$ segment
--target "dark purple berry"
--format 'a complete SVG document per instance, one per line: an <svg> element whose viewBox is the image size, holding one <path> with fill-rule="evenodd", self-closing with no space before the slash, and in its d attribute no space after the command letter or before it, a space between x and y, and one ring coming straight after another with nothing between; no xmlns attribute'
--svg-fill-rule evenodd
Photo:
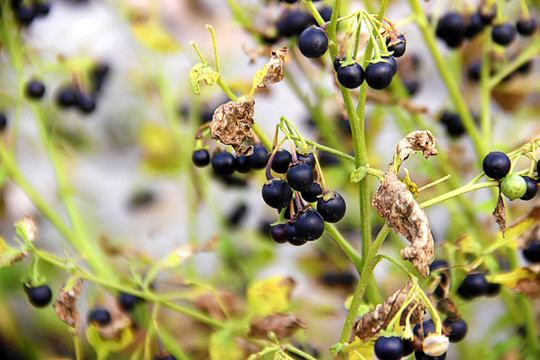
<svg viewBox="0 0 540 360"><path fill-rule="evenodd" d="M430 334L436 332L436 328L434 323L432 319L431 319L424 321L414 326L413 331L414 335L419 338L422 339L426 337Z"/></svg>
<svg viewBox="0 0 540 360"><path fill-rule="evenodd" d="M79 94L78 99L76 105L79 110L85 114L89 114L93 112L94 111L96 107L96 103L95 99L91 96L86 94Z"/></svg>
<svg viewBox="0 0 540 360"><path fill-rule="evenodd" d="M407 356L413 353L414 349L412 347L411 341L404 339L400 339L402 340L403 348L403 356Z"/></svg>
<svg viewBox="0 0 540 360"><path fill-rule="evenodd" d="M29 301L33 306L38 308L42 308L46 306L51 302L52 298L52 292L49 286L45 284L43 285L32 287L23 284L23 287Z"/></svg>
<svg viewBox="0 0 540 360"><path fill-rule="evenodd" d="M538 186L535 180L534 180L527 176L522 176L525 180L527 185L527 189L525 193L520 199L523 200L529 200L533 199L536 195L538 190Z"/></svg>
<svg viewBox="0 0 540 360"><path fill-rule="evenodd" d="M231 176L234 172L234 157L231 153L224 151L216 153L212 156L211 162L212 168L215 174L221 176Z"/></svg>
<svg viewBox="0 0 540 360"><path fill-rule="evenodd" d="M437 356L430 356L421 351L415 351L415 360L446 360L447 358L447 353L445 352L444 354Z"/></svg>
<svg viewBox="0 0 540 360"><path fill-rule="evenodd" d="M314 177L313 173L313 169L307 164L302 162L290 166L287 172L286 178L288 183L291 188L297 191L303 191L308 190L313 182Z"/></svg>
<svg viewBox="0 0 540 360"><path fill-rule="evenodd" d="M507 46L513 41L516 36L517 31L515 26L511 23L504 23L499 25L493 26L492 31L492 40L496 43L503 46Z"/></svg>
<svg viewBox="0 0 540 360"><path fill-rule="evenodd" d="M334 193L332 197L327 200L323 198L319 198L317 202L317 210L322 217L326 222L333 223L340 221L344 217L346 210L346 204L343 198L338 193Z"/></svg>
<svg viewBox="0 0 540 360"><path fill-rule="evenodd" d="M384 89L389 86L391 82L394 75L394 71L392 65L388 62L384 62L380 61L382 62L371 63L366 67L365 76L366 81L369 86L374 89L380 90Z"/></svg>
<svg viewBox="0 0 540 360"><path fill-rule="evenodd" d="M287 239L287 240L291 245L298 246L304 245L307 241L297 235L296 230L295 223L293 222L290 222L286 223L285 231L285 235Z"/></svg>
<svg viewBox="0 0 540 360"><path fill-rule="evenodd" d="M319 12L321 16L325 22L329 22L331 19L332 11L332 7L326 6L319 10Z"/></svg>
<svg viewBox="0 0 540 360"><path fill-rule="evenodd" d="M531 17L527 18L520 18L516 23L516 28L518 33L523 36L531 36L535 31L537 27L537 24L535 20Z"/></svg>
<svg viewBox="0 0 540 360"><path fill-rule="evenodd" d="M297 236L305 240L310 241L315 240L321 237L325 229L325 225L324 221L318 212L312 209L310 209L298 216L295 222L295 227Z"/></svg>
<svg viewBox="0 0 540 360"><path fill-rule="evenodd" d="M273 179L264 183L262 190L262 195L263 199L267 205L273 208L280 209L284 208L288 206L292 198L292 191L288 183L281 179Z"/></svg>
<svg viewBox="0 0 540 360"><path fill-rule="evenodd" d="M265 168L268 162L270 155L269 155L267 150L266 149L263 145L256 145L254 146L253 147L253 153L250 155L248 157L249 164L252 169L261 169Z"/></svg>
<svg viewBox="0 0 540 360"><path fill-rule="evenodd" d="M462 298L467 299L472 299L486 294L488 287L488 283L486 279L483 274L479 273L470 273L466 275L458 289L458 293Z"/></svg>
<svg viewBox="0 0 540 360"><path fill-rule="evenodd" d="M438 20L436 31L436 35L440 38L444 40L449 47L454 48L460 46L464 38L466 30L466 26L465 21L462 15L458 13L454 12L449 12Z"/></svg>
<svg viewBox="0 0 540 360"><path fill-rule="evenodd" d="M350 65L344 66L340 66L337 70L337 78L339 83L344 87L349 89L353 89L357 88L361 85L364 80L365 74L364 76L364 71L361 65L356 63Z"/></svg>
<svg viewBox="0 0 540 360"><path fill-rule="evenodd" d="M36 14L34 10L34 8L25 6L20 6L14 9L14 15L17 22L18 23L23 26L29 26L35 18Z"/></svg>
<svg viewBox="0 0 540 360"><path fill-rule="evenodd" d="M401 359L404 355L403 344L400 337L387 337L381 336L377 338L374 347L374 352L378 359L383 360L397 360Z"/></svg>
<svg viewBox="0 0 540 360"><path fill-rule="evenodd" d="M287 171L292 160L292 155L286 150L281 149L283 150L278 150L274 155L273 160L272 158L271 169L275 172L281 174L285 174Z"/></svg>
<svg viewBox="0 0 540 360"><path fill-rule="evenodd" d="M278 21L277 26L278 32L280 36L285 37L289 37L301 34L303 30L312 24L312 18L306 13L297 9L292 11L288 12Z"/></svg>
<svg viewBox="0 0 540 360"><path fill-rule="evenodd" d="M325 54L328 49L328 36L324 30L319 27L312 26L305 29L300 35L298 39L298 45L301 52L305 57L310 58L318 58Z"/></svg>
<svg viewBox="0 0 540 360"><path fill-rule="evenodd" d="M466 37L470 39L474 37L478 34L484 29L485 25L480 14L480 13L477 12L470 15L468 23L466 27L465 34Z"/></svg>
<svg viewBox="0 0 540 360"><path fill-rule="evenodd" d="M49 14L50 10L50 5L47 3L35 3L33 6L33 11L34 9L35 16L39 17L46 16Z"/></svg>
<svg viewBox="0 0 540 360"><path fill-rule="evenodd" d="M58 92L56 96L56 101L58 105L62 108L67 108L76 105L78 101L78 93L74 90L70 88L63 88L58 91Z"/></svg>
<svg viewBox="0 0 540 360"><path fill-rule="evenodd" d="M0 132L2 132L7 128L8 122L6 115L4 113L0 113Z"/></svg>
<svg viewBox="0 0 540 360"><path fill-rule="evenodd" d="M30 80L26 85L26 89L25 89L27 97L31 99L37 100L42 98L45 92L45 87L42 82L35 80Z"/></svg>
<svg viewBox="0 0 540 360"><path fill-rule="evenodd" d="M406 50L406 40L404 36L405 35L400 35L397 37L397 41L391 42L391 38L387 38L386 43L388 51L393 52L392 56L396 58L403 56Z"/></svg>
<svg viewBox="0 0 540 360"><path fill-rule="evenodd" d="M414 96L418 91L420 86L420 84L418 81L414 80L403 80L403 84L407 92L410 96Z"/></svg>
<svg viewBox="0 0 540 360"><path fill-rule="evenodd" d="M447 319L442 323L445 327L449 328L450 332L448 335L450 342L454 343L459 342L463 340L467 334L468 327L466 323L463 319L459 319L454 321L449 320L451 319Z"/></svg>
<svg viewBox="0 0 540 360"><path fill-rule="evenodd" d="M387 64L390 64L392 68L393 75L395 75L396 74L398 70L398 66L397 62L393 56L388 56L390 57L382 57L383 60L386 60Z"/></svg>
<svg viewBox="0 0 540 360"><path fill-rule="evenodd" d="M209 152L205 149L201 149L194 151L192 154L192 161L195 166L200 167L204 167L210 164L210 156Z"/></svg>
<svg viewBox="0 0 540 360"><path fill-rule="evenodd" d="M99 325L106 325L110 323L111 321L111 316L108 310L105 309L100 307L98 307L92 310L91 310L88 316L88 322L91 323L95 323Z"/></svg>
<svg viewBox="0 0 540 360"><path fill-rule="evenodd" d="M485 157L482 164L484 173L490 178L495 180L499 180L506 176L509 173L511 165L511 161L505 153L497 151L491 152L487 155Z"/></svg>
<svg viewBox="0 0 540 360"><path fill-rule="evenodd" d="M447 132L450 137L459 137L465 133L465 129L463 123L459 114L448 111L444 111L441 116L440 121L446 128Z"/></svg>
<svg viewBox="0 0 540 360"><path fill-rule="evenodd" d="M442 260L436 260L432 262L433 263L429 266L430 272L430 273L439 270L444 269L446 270L438 272L439 283L440 282L447 281L449 276L450 276L449 271L446 269L450 266L449 265L446 261ZM440 284L438 284L434 291L434 295L438 298L443 298L444 296L444 291Z"/></svg>
<svg viewBox="0 0 540 360"><path fill-rule="evenodd" d="M297 152L297 160L301 162L303 162L310 166L313 170L315 168L316 164L315 158L313 154L314 153L311 153L301 154Z"/></svg>
<svg viewBox="0 0 540 360"><path fill-rule="evenodd" d="M121 292L118 296L118 303L121 308L125 311L129 311L133 310L136 305L139 301L142 301L142 299L132 294L126 293Z"/></svg>
<svg viewBox="0 0 540 360"><path fill-rule="evenodd" d="M91 72L90 76L92 84L92 90L94 94L99 93L103 87L108 77L110 72L110 68L108 64L104 63L97 63Z"/></svg>
<svg viewBox="0 0 540 360"><path fill-rule="evenodd" d="M321 194L322 196L322 190L321 186L317 183L312 183L309 189L306 190L301 192L301 195L304 200L308 202L316 202L318 199Z"/></svg>
<svg viewBox="0 0 540 360"><path fill-rule="evenodd" d="M468 66L467 71L467 75L470 80L476 82L480 80L481 78L481 61L478 60L473 62Z"/></svg>
<svg viewBox="0 0 540 360"><path fill-rule="evenodd" d="M246 216L248 208L247 207L244 203L240 203L235 206L227 217L227 222L230 227L233 228L237 227L245 216Z"/></svg>
<svg viewBox="0 0 540 360"><path fill-rule="evenodd" d="M270 235L273 240L277 243L282 244L288 241L285 233L285 229L286 225L285 223L281 223L270 227Z"/></svg>
<svg viewBox="0 0 540 360"><path fill-rule="evenodd" d="M245 155L236 155L234 158L234 167L237 172L242 173L247 173L251 170L250 163L247 156Z"/></svg>
<svg viewBox="0 0 540 360"><path fill-rule="evenodd" d="M338 70L341 66L341 61L343 61L346 59L343 57L336 56L334 59L333 63L333 67L336 72L338 71Z"/></svg>
<svg viewBox="0 0 540 360"><path fill-rule="evenodd" d="M488 288L486 292L486 296L492 297L496 296L500 293L501 289L501 285L497 283L494 283L488 282Z"/></svg>
<svg viewBox="0 0 540 360"><path fill-rule="evenodd" d="M526 260L532 263L536 263L540 262L540 242L539 242L534 241L530 243L528 247L523 249L522 252L523 255Z"/></svg>
<svg viewBox="0 0 540 360"><path fill-rule="evenodd" d="M484 7L484 8L480 10L480 15L482 22L486 25L491 25L496 16L496 6L491 6L493 7L489 8Z"/></svg>

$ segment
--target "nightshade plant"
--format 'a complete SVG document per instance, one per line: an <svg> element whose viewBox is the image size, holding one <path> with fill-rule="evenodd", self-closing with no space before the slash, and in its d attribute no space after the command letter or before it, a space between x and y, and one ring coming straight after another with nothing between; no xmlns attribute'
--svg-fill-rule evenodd
<svg viewBox="0 0 540 360"><path fill-rule="evenodd" d="M111 68L95 59L56 57L59 63L34 69L25 40L33 23L50 12L47 3L20 0L1 3L1 59L16 80L15 89L1 98L0 172L4 188L15 184L31 200L37 211L16 221L13 241L0 238L0 307L7 308L13 299L27 298L36 315L32 340L20 336L18 318L6 310L0 351L30 359L63 356L49 341L67 338L62 348L73 358L164 359L388 359L502 358L539 359L538 311L532 302L540 296L539 253L540 206L535 200L538 189L540 157L534 103L523 96L536 91L535 72L529 66L540 50L534 7L524 0L514 4L492 0L428 4L415 0L398 2L408 10L400 20L386 17L390 1L253 1L250 7L237 0L226 0L235 21L254 41L244 48L255 64L259 57L266 61L249 80L233 81L219 63L226 34L216 25L206 25L212 55L194 42L180 48L151 10L143 17L124 3L135 38L144 46L141 103L163 113L164 123L142 122L135 137L141 164L148 173L166 177L183 189L186 224L187 244L172 244L164 255L143 254L130 242L118 245L92 216L84 198L75 196L76 182L70 171L74 158L86 156L85 141L78 141L71 126L50 120L66 116L75 107L74 118L104 116L101 104ZM24 142L21 112L28 107L43 149L52 167L61 208L36 189L32 178L24 173L18 144ZM194 61L185 83L194 96L180 112L177 107L178 83L150 62L169 52L187 52ZM423 81L429 93L434 85L417 68L430 63L441 77L447 99L436 111L423 100L412 100L405 81ZM311 126L285 114L288 98L276 97L270 112L261 115L255 104L286 85L309 114ZM284 254L307 254L286 270L289 276L260 277L272 260ZM248 207L255 204L264 210L264 232L258 235L246 222ZM51 226L70 249L55 251L45 244L40 229ZM506 310L490 314L494 321L489 324L475 315L489 296ZM229 99L208 111L210 86L216 86ZM197 260L200 253L214 253L212 275L204 275ZM317 307L320 288L339 298L339 306ZM229 192L250 194L227 217ZM150 211L157 200L151 195L129 211ZM293 294L297 278L307 278L306 294ZM196 223L203 220L215 235L205 239ZM87 317L80 316L81 295L88 299ZM48 68L63 78L49 86ZM327 324L330 312L339 318L339 328ZM417 27L422 38L407 35L407 28ZM237 64L242 45L234 43ZM382 261L389 266L374 277ZM476 339L466 338L473 331L482 334ZM462 81L466 73L477 82ZM437 217L431 206L446 213Z"/></svg>

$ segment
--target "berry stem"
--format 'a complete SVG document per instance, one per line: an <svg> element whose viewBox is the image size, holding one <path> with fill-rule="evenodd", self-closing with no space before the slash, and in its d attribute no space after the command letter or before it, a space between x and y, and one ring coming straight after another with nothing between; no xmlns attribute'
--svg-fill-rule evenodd
<svg viewBox="0 0 540 360"><path fill-rule="evenodd" d="M529 10L527 4L525 0L519 0L521 10L523 14L524 18L530 18Z"/></svg>
<svg viewBox="0 0 540 360"><path fill-rule="evenodd" d="M540 37L535 37L520 54L513 60L508 63L497 72L498 73L491 78L489 84L490 89L492 89L496 86L500 84L503 80L505 78L516 70L521 66L530 61L537 56L540 52Z"/></svg>
<svg viewBox="0 0 540 360"><path fill-rule="evenodd" d="M215 64L216 72L220 74L220 70L218 53L217 48L215 33L213 28L212 25L207 24L205 27L209 30L211 35L213 48L214 54Z"/></svg>
<svg viewBox="0 0 540 360"><path fill-rule="evenodd" d="M312 15L318 24L319 26L323 26L326 23L322 17L317 9L312 2L313 1L307 0L301 0L310 11Z"/></svg>
<svg viewBox="0 0 540 360"><path fill-rule="evenodd" d="M468 184L454 190L431 199L423 202L419 204L421 208L426 208L447 200L460 195L473 191L484 188L493 187L497 187L500 183L497 181L488 181L482 183L472 184Z"/></svg>
<svg viewBox="0 0 540 360"><path fill-rule="evenodd" d="M313 154L315 159L317 171L320 180L323 193L324 194L328 193L328 189L324 176L323 172L318 159L318 156L316 156L315 151Z"/></svg>

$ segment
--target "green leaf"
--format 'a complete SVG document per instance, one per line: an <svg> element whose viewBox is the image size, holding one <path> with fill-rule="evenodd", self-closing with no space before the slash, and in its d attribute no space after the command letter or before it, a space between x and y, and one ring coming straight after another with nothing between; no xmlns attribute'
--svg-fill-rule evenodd
<svg viewBox="0 0 540 360"><path fill-rule="evenodd" d="M357 316L360 317L373 310L374 308L372 305L361 303L358 308L357 312ZM351 303L352 305L353 295L349 295L345 301L344 305L346 309L350 309Z"/></svg>
<svg viewBox="0 0 540 360"><path fill-rule="evenodd" d="M216 72L211 68L209 63L199 63L194 65L190 72L190 79L192 90L196 95L200 95L200 91L199 82L204 81L208 85L215 85L219 77L219 73Z"/></svg>
<svg viewBox="0 0 540 360"><path fill-rule="evenodd" d="M121 351L128 346L133 342L134 336L130 326L127 326L120 330L119 336L119 340L107 340L101 337L99 330L95 325L90 325L86 332L86 336L88 341L97 353L99 358L104 358L107 354Z"/></svg>
<svg viewBox="0 0 540 360"><path fill-rule="evenodd" d="M24 256L24 252L20 250L17 250L8 246L0 236L0 267L7 267L11 266L15 262L21 260Z"/></svg>
<svg viewBox="0 0 540 360"><path fill-rule="evenodd" d="M360 167L353 171L350 176L350 182L353 183L357 183L363 180L365 177L367 173L367 167L363 166L360 166Z"/></svg>
<svg viewBox="0 0 540 360"><path fill-rule="evenodd" d="M268 279L261 280L251 284L248 288L247 293L247 298L250 314L255 315L260 315L264 316L281 312L285 312L290 307L290 293L294 285L294 281L290 278L286 278L279 276Z"/></svg>
<svg viewBox="0 0 540 360"><path fill-rule="evenodd" d="M237 345L234 338L228 330L222 330L212 334L210 338L209 348L210 358L212 360L239 360L244 359L244 355L242 350Z"/></svg>

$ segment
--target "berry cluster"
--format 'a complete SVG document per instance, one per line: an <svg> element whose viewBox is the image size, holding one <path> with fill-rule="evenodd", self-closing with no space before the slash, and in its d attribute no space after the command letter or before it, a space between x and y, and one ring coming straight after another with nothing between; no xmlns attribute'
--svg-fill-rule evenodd
<svg viewBox="0 0 540 360"><path fill-rule="evenodd" d="M15 19L20 26L29 26L33 21L37 17L43 17L48 15L50 11L50 7L49 3L45 2L41 2L35 1L30 5L24 5L22 0L12 0L11 3L12 8Z"/></svg>
<svg viewBox="0 0 540 360"><path fill-rule="evenodd" d="M210 164L214 172L217 176L224 177L231 176L235 171L242 174L250 172L252 170L259 170L265 168L268 162L270 156L263 145L254 145L252 154L247 156L245 155L234 155L226 151L215 152L212 157L206 149L195 150L192 154L192 161L195 166L200 167L204 167Z"/></svg>

